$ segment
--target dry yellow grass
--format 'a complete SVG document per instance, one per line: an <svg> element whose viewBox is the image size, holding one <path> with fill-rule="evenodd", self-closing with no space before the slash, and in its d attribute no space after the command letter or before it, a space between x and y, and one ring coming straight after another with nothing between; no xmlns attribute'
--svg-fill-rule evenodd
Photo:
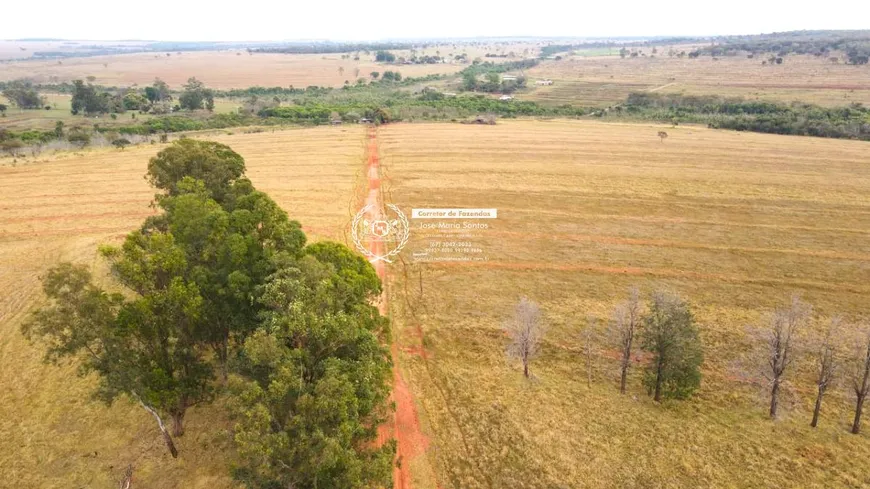
<svg viewBox="0 0 870 489"><path fill-rule="evenodd" d="M696 59L670 57L661 53L655 57L621 59L617 56L591 57L570 57L557 61L546 61L527 72L533 91L518 98L559 104L602 105L624 101L628 91L656 90L665 93L683 93L697 95L739 96L754 99L765 99L785 102L800 101L830 106L847 105L853 102L870 103L870 67L830 63L825 57L803 56L786 56L783 65L763 66L761 58L724 57L715 62L709 56ZM548 77L556 82L552 86L534 87L534 80Z"/></svg>
<svg viewBox="0 0 870 489"><path fill-rule="evenodd" d="M390 290L402 354L400 363L417 398L432 443L428 456L442 488L557 487L867 487L870 446L867 435L848 435L851 402L842 389L828 399L819 430L808 428L813 392L807 364L802 365L786 416L777 422L767 421L760 386L742 382L733 366L747 357L746 325L762 322L767 311L797 291L817 307L820 315L867 313L870 288L866 282L870 251L870 177L866 143L709 130L701 128L665 128L671 136L662 144L656 136L659 126L581 122L506 122L495 126L397 125L379 131L385 190L401 208L442 207L498 208L500 217L471 241L487 250L488 263L393 266ZM693 303L706 350L703 387L694 400L657 406L646 398L635 369L629 395L618 395L615 364L601 347L595 355L595 384L587 390L579 334L588 313L606 321L610 308L633 285L672 288ZM505 339L499 327L521 294L540 302L550 329L541 357L532 365L537 381L525 382L519 369L504 360ZM434 233L416 231L407 253L421 250ZM423 272L422 299L417 274Z"/></svg>
<svg viewBox="0 0 870 489"><path fill-rule="evenodd" d="M227 435L228 420L219 405L191 411L187 434L177 441L181 455L177 461L169 458L152 418L139 407L122 400L109 409L88 399L96 379L79 379L72 364L59 368L41 363L42 350L26 342L19 332L19 324L40 300L39 275L61 259L92 264L101 269L95 248L102 243L117 243L153 212L148 205L154 192L143 179L148 160L161 146L144 146L124 150L98 150L12 167L10 158L0 159L0 179L2 187L0 229L0 380L0 486L27 488L115 487L127 464L134 463L137 488L234 488L227 469L233 446ZM269 193L293 218L301 221L310 239L343 239L343 231L361 179L364 132L360 127L291 130L279 132L208 137L226 143L246 158L248 174L257 187Z"/></svg>
<svg viewBox="0 0 870 489"><path fill-rule="evenodd" d="M360 77L368 79L371 72L398 71L405 77L418 77L436 73L452 73L464 68L462 64L390 65L373 62L374 55L362 55L360 62L342 58L340 54L249 54L243 51L221 51L217 52L185 52L181 54L145 53L63 59L61 65L55 60L40 61L34 60L11 62L0 66L0 80L28 78L40 83L69 81L94 76L96 84L115 86L150 85L157 76L174 88L179 88L191 77L196 77L210 87L218 89L243 88L254 86L274 87L341 86L347 80L353 83Z"/></svg>
<svg viewBox="0 0 870 489"><path fill-rule="evenodd" d="M555 121L521 121L488 126L433 124L384 126L379 131L383 191L401 207L496 207L500 217L474 241L485 248L490 261L483 265L392 265L389 288L402 369L419 403L422 424L431 441L426 458L410 461L416 489L434 489L432 469L441 488L569 487L866 487L869 438L848 435L849 407L842 390L830 395L819 430L808 429L811 394L804 370L784 420L767 421L755 386L737 381L731 365L747 353L743 329L796 289L823 314L867 312L870 220L870 169L866 164L866 143L721 131L690 127L666 128L671 137L659 143L657 126ZM96 245L119 240L148 215L151 192L142 178L147 160L159 145L124 150L99 150L13 167L3 158L0 233L0 374L0 478L13 487L112 487L128 462L137 464L137 484L151 488L233 488L226 470L233 448L226 435L227 419L219 406L192 411L178 462L168 458L150 418L137 407L123 401L108 409L85 399L94 379L77 379L73 368L42 365L40 350L23 340L17 326L39 299L38 275L62 258L98 265ZM587 390L581 364L579 330L589 312L602 318L630 284L672 287L694 303L707 351L703 389L692 401L657 406L645 398L634 372L629 397L617 395L613 364L601 351L595 358L595 385ZM230 145L247 159L249 177L306 227L310 237L343 240L343 231L363 192L364 131L358 127L327 127L266 133L208 136ZM520 293L541 302L551 327L541 356L532 366L538 380L529 384L503 356L504 337L498 328ZM423 247L431 233L415 232L404 257ZM423 275L422 297L415 276Z"/></svg>
<svg viewBox="0 0 870 489"><path fill-rule="evenodd" d="M74 41L70 40L64 41L28 41L0 40L0 61L30 58L37 52L53 52L76 53L86 52L92 49L104 46L119 47L124 46L132 49L145 43L138 41L98 41L80 40Z"/></svg>

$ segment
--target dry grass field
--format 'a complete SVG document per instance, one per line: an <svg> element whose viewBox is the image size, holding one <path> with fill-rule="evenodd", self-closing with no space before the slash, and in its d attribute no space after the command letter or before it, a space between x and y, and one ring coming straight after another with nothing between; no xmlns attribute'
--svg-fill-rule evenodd
<svg viewBox="0 0 870 489"><path fill-rule="evenodd" d="M72 364L60 368L41 363L42 350L28 343L19 332L20 323L41 298L39 276L61 259L91 264L104 271L96 252L100 243L117 243L153 212L148 206L154 192L143 179L148 160L161 146L144 146L123 150L95 150L12 167L10 158L0 158L0 183L2 187L0 229L0 376L3 380L0 405L0 486L22 488L116 487L127 464L135 464L136 487L155 489L216 489L234 487L227 470L232 444L227 435L228 420L219 405L190 412L187 434L176 441L182 455L174 461L168 455L152 418L138 406L122 400L110 408L87 399L96 379L79 379ZM362 181L364 129L354 127L288 130L279 132L208 137L228 144L246 159L249 176L257 187L268 192L293 218L301 221L310 239L343 239L343 230Z"/></svg>
<svg viewBox="0 0 870 489"><path fill-rule="evenodd" d="M797 291L816 306L820 316L867 313L870 290L870 173L865 142L717 131L693 127L666 128L671 137L660 143L657 126L576 121L511 121L488 127L451 124L396 124L379 128L381 184L386 196L401 207L495 207L500 216L471 240L490 258L487 262L418 265L411 258L434 235L415 230L402 263L391 264L388 288L401 370L415 398L428 446L425 456L408 461L415 489L457 488L648 487L867 487L869 435L848 435L849 398L840 387L828 397L819 429L808 428L813 393L808 362L800 363L783 420L767 421L759 387L734 367L748 356L745 326L762 321L767 311ZM89 263L102 270L95 251L99 243L117 242L153 211L147 206L153 193L142 178L148 160L160 145L62 155L11 167L11 158L0 159L0 210L0 332L0 479L12 487L114 487L127 464L135 463L137 486L155 488L234 488L226 469L233 452L221 406L191 410L178 461L168 457L152 420L138 407L123 401L110 408L86 400L95 380L76 378L74 366L54 367L41 363L41 350L22 339L18 326L40 299L38 276L60 259ZM693 303L706 349L703 387L693 400L656 405L644 395L635 368L628 396L617 394L614 352L601 341L595 349L593 386L587 389L579 334L588 314L603 320L630 285L672 288ZM249 177L303 225L311 239L345 240L344 231L364 189L365 131L358 127L324 127L261 133L207 136L228 144L246 158ZM549 329L541 355L532 365L535 380L528 383L503 354L505 339L499 327L521 294L541 303Z"/></svg>
<svg viewBox="0 0 870 489"><path fill-rule="evenodd" d="M35 52L86 53L95 49L101 49L107 47L134 49L142 45L142 41L94 41L88 40L38 41L28 41L0 40L0 61L25 59L33 56Z"/></svg>
<svg viewBox="0 0 870 489"><path fill-rule="evenodd" d="M132 125L153 118L153 114L140 114L135 111L129 111L117 115L116 119L112 119L111 114L103 114L96 116L72 115L70 111L71 107L71 95L58 93L41 93L51 110L20 110L6 98L0 95L0 102L10 107L6 113L6 117L0 119L0 127L15 131L32 130L50 130L54 128L57 121L62 121L67 129L78 127L89 129L95 124L99 124L104 127L109 126ZM215 104L214 113L236 113L241 105L240 101L227 98L215 98ZM135 114L136 119L131 118Z"/></svg>
<svg viewBox="0 0 870 489"><path fill-rule="evenodd" d="M114 86L150 85L157 76L174 88L179 88L191 77L196 77L210 87L218 89L243 88L254 86L274 87L343 86L345 79L353 83L360 77L368 79L371 72L398 71L405 77L419 77L436 73L453 73L466 66L460 64L390 65L373 62L374 55L363 55L360 60L342 59L340 54L250 54L242 50L236 51L168 53L145 53L63 59L61 65L55 60L36 60L20 61L0 65L0 80L28 78L38 83L61 82L94 76L96 84Z"/></svg>
<svg viewBox="0 0 870 489"><path fill-rule="evenodd" d="M824 57L802 56L786 56L783 65L763 66L760 58L724 57L715 61L708 56L695 59L671 57L661 53L655 57L628 58L622 59L617 56L602 56L594 57L572 56L556 61L546 61L527 72L533 91L518 98L554 104L605 105L624 101L627 93L634 91L655 90L664 93L683 93L693 95L719 95L771 100L789 103L795 100L829 106L843 106L853 102L870 103L870 69L866 66L851 66L843 64L833 64ZM534 79L550 78L555 82L552 86L534 87Z"/></svg>
<svg viewBox="0 0 870 489"><path fill-rule="evenodd" d="M767 419L761 388L735 367L748 359L747 325L763 322L768 311L796 292L816 306L820 321L837 312L852 316L870 311L870 176L866 143L709 130L695 127L666 128L671 136L661 144L654 125L542 122L500 122L497 126L395 125L379 130L384 191L403 209L434 207L498 208L498 219L470 241L484 248L488 262L410 264L412 255L434 237L431 231L415 231L404 261L391 269L391 303L405 376L418 401L422 427L430 435L427 461L434 468L440 488L565 487L625 488L870 487L870 438L849 434L851 399L841 387L827 400L819 429L808 428L814 397L809 361L800 362L784 417L774 423ZM605 323L612 307L635 284L646 294L658 286L676 291L692 303L706 349L703 387L693 400L655 405L641 388L638 368L631 374L629 395L619 396L615 352L601 341L595 348L593 387L587 388L580 332L590 314ZM539 359L531 366L535 381L525 382L519 366L507 363L503 351L507 341L500 329L521 294L540 302L549 330ZM416 461L417 487L432 488L426 463Z"/></svg>

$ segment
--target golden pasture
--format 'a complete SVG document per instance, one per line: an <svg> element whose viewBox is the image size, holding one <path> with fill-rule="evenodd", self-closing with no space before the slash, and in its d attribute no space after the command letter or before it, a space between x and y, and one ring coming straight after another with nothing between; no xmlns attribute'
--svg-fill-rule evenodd
<svg viewBox="0 0 870 489"><path fill-rule="evenodd" d="M766 99L789 103L797 100L829 106L843 106L853 102L870 103L870 67L843 65L844 56L835 65L824 57L793 55L786 56L783 65L762 65L763 57L749 59L744 56L724 57L714 60L707 56L695 59L667 57L667 48L660 48L657 56L621 59L617 56L582 57L570 56L558 61L548 60L527 71L531 92L518 98L556 104L607 105L624 101L627 94L633 91L655 90L664 93L682 93L693 95L739 96L751 99ZM535 86L535 80L550 78L556 82L550 86Z"/></svg>
<svg viewBox="0 0 870 489"><path fill-rule="evenodd" d="M243 50L228 51L168 53L144 53L63 59L61 65L55 60L40 61L36 60L20 61L0 65L0 80L27 78L39 83L62 82L94 76L96 84L114 86L150 85L157 76L174 88L179 88L191 77L196 77L209 87L218 89L245 88L253 86L275 87L342 86L346 80L354 83L359 77L370 79L370 72L398 71L405 77L417 77L438 73L453 73L465 67L460 64L392 65L373 62L374 54L361 56L360 61L341 59L341 54L279 54L257 53L251 55Z"/></svg>
<svg viewBox="0 0 870 489"><path fill-rule="evenodd" d="M97 255L98 244L117 243L154 211L148 207L154 192L143 178L148 161L161 147L149 145L123 150L94 150L11 167L11 158L0 159L0 183L2 187L0 229L0 376L3 380L0 407L0 486L27 488L116 487L127 464L134 464L136 485L145 488L234 488L228 469L232 446L227 429L230 425L219 404L190 412L188 433L177 441L181 456L175 461L167 454L153 419L142 408L122 399L110 408L89 399L96 379L77 377L74 364L58 367L42 363L42 350L23 339L18 325L41 299L39 276L60 260L92 264L98 271L105 269ZM293 218L301 221L310 239L342 239L350 210L356 205L356 187L362 180L364 132L360 127L289 130L279 132L208 137L226 143L245 157L249 176L257 187L268 192Z"/></svg>
<svg viewBox="0 0 870 489"><path fill-rule="evenodd" d="M440 207L497 208L499 217L469 240L489 257L487 262L413 264L412 254L438 238L434 231L414 231L404 261L391 270L390 290L403 371L419 403L421 423L430 436L427 458L441 488L560 487L863 487L870 484L868 435L850 436L851 398L841 386L827 399L819 429L808 428L814 395L811 363L805 356L792 379L788 412L777 422L767 420L762 386L751 382L753 372L735 367L748 361L747 325L763 323L768 312L796 292L816 306L819 322L841 312L851 318L870 311L870 230L870 176L866 143L709 130L694 127L537 121L500 123L496 126L392 125L379 130L385 191L402 209ZM619 395L615 350L603 338L603 326L612 308L634 284L646 294L658 286L678 292L692 303L706 350L703 387L693 400L655 405L641 388L639 365L632 371L628 396ZM506 361L501 326L522 294L540 303L549 328L541 355L531 368L536 380L525 382L519 367ZM588 388L580 333L590 315L598 321L592 388ZM430 487L425 464L417 460L420 487ZM662 143L655 134L664 128L671 136Z"/></svg>
<svg viewBox="0 0 870 489"><path fill-rule="evenodd" d="M101 41L79 40L31 41L0 40L0 61L30 58L37 52L86 53L94 49L99 49L109 47L135 49L144 43L140 41Z"/></svg>
<svg viewBox="0 0 870 489"><path fill-rule="evenodd" d="M816 306L820 320L839 312L851 317L867 312L870 212L870 177L865 143L677 127L573 121L501 121L495 126L402 123L378 129L383 195L401 207L495 207L500 215L471 239L490 259L484 263L414 264L412 256L436 236L430 231L415 231L401 261L391 265L388 288L401 369L415 398L428 446L424 456L408 461L416 488L512 487L860 487L867 484L868 437L847 434L851 400L841 386L829 395L818 430L808 428L812 397L811 367L806 359L798 365L783 420L767 421L759 388L733 367L747 357L746 325L762 322L767 311L797 291ZM136 465L136 483L148 488L234 488L226 468L233 454L222 405L192 410L177 461L169 459L152 419L142 409L123 400L109 409L86 399L94 380L77 378L72 364L59 368L41 363L41 350L22 339L17 327L40 298L38 276L60 259L91 263L101 272L96 245L119 240L153 211L147 206L153 193L142 178L148 159L161 147L148 145L123 150L95 150L11 166L11 158L0 159L4 217L0 224L0 376L5 379L0 406L0 477L14 487L112 487L130 462ZM203 136L226 143L245 157L250 178L302 223L310 238L345 240L344 231L364 192L365 131L358 127L325 127L250 134ZM587 389L579 333L589 314L602 322L630 285L675 289L693 304L706 350L703 389L690 401L654 405L640 388L638 365L631 374L629 395L618 395L611 349L602 339L595 345L593 386ZM505 339L499 327L521 294L541 303L549 329L541 355L531 366L536 379L529 383L504 356ZM662 143L656 134L664 128L671 136Z"/></svg>

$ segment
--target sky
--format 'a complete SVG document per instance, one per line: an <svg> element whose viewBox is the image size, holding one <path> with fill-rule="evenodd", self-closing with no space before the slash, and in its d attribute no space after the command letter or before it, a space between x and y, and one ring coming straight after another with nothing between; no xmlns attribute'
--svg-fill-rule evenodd
<svg viewBox="0 0 870 489"><path fill-rule="evenodd" d="M576 0L501 1L445 0L432 1L414 0L333 0L283 1L261 0L232 1L150 0L146 2L121 2L117 0L41 0L38 5L39 14L35 17L30 2L8 2L2 9L5 19L31 19L0 23L0 39L49 38L103 40L136 39L176 41L274 41L302 39L363 40L507 36L574 37L660 36L749 34L812 29L870 29L870 0L827 0L823 2L803 0L730 0L714 2L699 0L652 1L622 0L587 2Z"/></svg>

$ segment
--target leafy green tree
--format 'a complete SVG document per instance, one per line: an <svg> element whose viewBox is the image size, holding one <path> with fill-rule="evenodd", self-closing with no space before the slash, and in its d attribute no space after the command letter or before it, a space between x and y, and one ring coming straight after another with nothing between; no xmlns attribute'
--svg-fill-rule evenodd
<svg viewBox="0 0 870 489"><path fill-rule="evenodd" d="M64 135L64 123L61 121L56 121L54 130L54 134L57 139L62 139Z"/></svg>
<svg viewBox="0 0 870 489"><path fill-rule="evenodd" d="M24 80L17 80L6 83L6 87L1 94L8 99L21 109L40 109L45 103L44 97L40 96L37 90L30 81Z"/></svg>
<svg viewBox="0 0 870 489"><path fill-rule="evenodd" d="M257 301L266 278L277 270L276 260L281 256L298 256L306 242L298 222L289 220L286 212L264 193L256 191L244 174L244 159L227 146L213 142L181 139L160 152L150 162L147 176L154 187L165 192L156 199L165 213L146 222L145 228L172 233L188 257L189 273L200 289L206 304L204 315L209 326L199 337L215 351L225 378L231 344L241 344L246 336L257 327L261 308Z"/></svg>
<svg viewBox="0 0 870 489"><path fill-rule="evenodd" d="M388 51L380 50L376 52L375 60L378 62L383 62L390 63L395 62L396 58L395 54Z"/></svg>
<svg viewBox="0 0 870 489"><path fill-rule="evenodd" d="M123 105L124 109L129 110L141 110L147 107L149 103L148 99L144 96L139 93L135 92L130 92L125 94L122 100Z"/></svg>
<svg viewBox="0 0 870 489"><path fill-rule="evenodd" d="M98 373L99 382L96 397L110 404L121 395L129 395L157 417L170 451L175 457L177 453L171 437L164 429L162 419L168 415L173 420L173 436L183 435L183 418L188 408L211 398L211 369L196 345L194 333L201 314L202 301L195 286L176 275L184 266L184 257L169 235L134 232L129 236L121 249L105 248L102 253L111 260L114 275L136 294L129 300L120 294L109 294L93 284L86 266L65 263L51 269L44 281L44 290L50 301L49 305L39 308L22 327L23 334L31 340L42 339L47 345L46 360L55 362L65 357L74 357L81 361L81 374Z"/></svg>
<svg viewBox="0 0 870 489"><path fill-rule="evenodd" d="M187 408L211 400L218 385L213 381L216 362L222 369L232 366L237 375L230 377L230 404L238 418L234 433L240 459L236 475L253 487L381 487L390 484L395 443L375 447L376 427L386 418L390 371L388 323L372 305L382 286L371 264L341 244L324 242L306 247L302 227L244 177L244 160L227 146L218 143L182 139L159 153L149 164L148 180L162 193L155 198L163 213L146 220L141 230L131 233L121 248L105 247L101 252L110 262L113 276L130 291L126 294L109 294L94 285L86 268L66 264L50 272L45 285L51 303L39 310L23 329L28 337L46 339L48 360L74 356L82 360L83 372L96 372L100 379L99 397L109 401L125 394L139 401L157 420L172 455L178 453L162 418L172 419L173 435L181 435Z"/></svg>
<svg viewBox="0 0 870 489"><path fill-rule="evenodd" d="M8 109L8 106L4 104L0 104L0 116L1 114L4 118L5 116L5 114Z"/></svg>
<svg viewBox="0 0 870 489"><path fill-rule="evenodd" d="M228 146L216 142L181 139L161 151L149 161L147 177L151 186L166 192L170 197L180 194L179 184L186 176L203 182L211 197L219 203L223 203L229 196L230 190L234 183L243 176L245 169L244 159Z"/></svg>
<svg viewBox="0 0 870 489"><path fill-rule="evenodd" d="M234 430L236 443L241 460L235 475L252 488L292 487L301 488L327 487L340 488L385 487L390 484L395 443L375 447L377 426L386 419L385 402L389 392L390 359L381 339L386 335L387 323L369 302L381 289L373 269L365 260L338 243L311 246L304 258L283 268L268 281L261 301L267 307L262 328L245 342L241 371L245 377L234 378L232 385L232 410L237 420Z"/></svg>
<svg viewBox="0 0 870 489"><path fill-rule="evenodd" d="M75 115L82 112L86 115L109 113L111 107L111 96L106 92L99 93L93 85L89 84L85 85L82 80L75 80L73 83L73 93L71 103L71 113Z"/></svg>
<svg viewBox="0 0 870 489"><path fill-rule="evenodd" d="M168 101L172 99L170 89L166 83L158 78L157 77L151 87L145 87L145 96L148 101L153 104L159 102Z"/></svg>
<svg viewBox="0 0 870 489"><path fill-rule="evenodd" d="M6 83L4 88L0 94L8 99L9 101L20 109L34 109L41 108L42 103L31 81L22 79Z"/></svg>
<svg viewBox="0 0 870 489"><path fill-rule="evenodd" d="M469 91L473 91L477 89L478 83L477 76L475 72L471 71L467 71L463 73L463 80L462 84L463 90Z"/></svg>
<svg viewBox="0 0 870 489"><path fill-rule="evenodd" d="M171 233L185 252L189 267L186 273L199 287L205 303L203 315L206 325L199 333L199 339L214 350L223 378L228 375L228 360L234 346L240 345L249 334L257 328L262 307L257 301L267 277L276 270L281 257L298 257L305 242L305 237L298 222L289 220L287 214L265 194L254 190L247 179L240 179L231 185L228 198L223 200L223 206L213 199L204 182L185 177L178 186L178 194L159 199L160 205L166 212L161 216L146 223L145 228Z"/></svg>
<svg viewBox="0 0 870 489"><path fill-rule="evenodd" d="M128 146L132 143L130 141L124 138L119 138L112 141L112 145L122 150L127 146Z"/></svg>
<svg viewBox="0 0 870 489"><path fill-rule="evenodd" d="M151 103L155 103L158 99L158 94L157 90L153 87L145 87L144 91L145 93L145 98Z"/></svg>
<svg viewBox="0 0 870 489"><path fill-rule="evenodd" d="M212 90L206 88L202 82L192 76L183 87L183 91L179 98L179 104L182 109L191 110L203 109L205 107L210 107L209 110L213 110L214 105L213 98L213 94Z"/></svg>
<svg viewBox="0 0 870 489"><path fill-rule="evenodd" d="M374 71L370 73L371 78L375 80L377 80L380 75L380 73L376 71Z"/></svg>
<svg viewBox="0 0 870 489"><path fill-rule="evenodd" d="M382 76L382 80L387 81L397 81L395 82L401 81L402 77L400 73L399 72L389 71L385 71Z"/></svg>
<svg viewBox="0 0 870 489"><path fill-rule="evenodd" d="M654 293L646 314L643 319L643 326L640 332L641 348L653 357L646 368L643 381L649 393L659 402L664 398L686 399L700 386L701 378L700 367L703 361L703 350L698 331L688 304L678 297L659 291Z"/></svg>

